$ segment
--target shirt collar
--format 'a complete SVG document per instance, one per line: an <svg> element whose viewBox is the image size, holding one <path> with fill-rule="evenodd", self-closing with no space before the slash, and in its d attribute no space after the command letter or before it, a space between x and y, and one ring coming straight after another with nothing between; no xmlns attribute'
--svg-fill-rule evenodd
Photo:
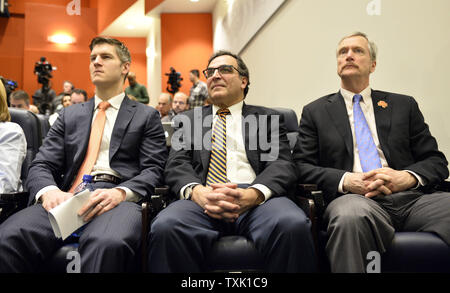
<svg viewBox="0 0 450 293"><path fill-rule="evenodd" d="M340 90L341 94L344 98L345 102L351 104L353 103L353 96L357 93L354 93L345 89L341 88ZM371 101L371 90L370 86L369 86L359 93L363 98L362 97L362 101L363 103L367 103Z"/></svg>
<svg viewBox="0 0 450 293"><path fill-rule="evenodd" d="M229 107L228 108L231 114L231 116L240 116L242 112L243 102L243 100ZM217 107L219 106L213 105L213 115L215 116L217 115L217 111L221 108Z"/></svg>
<svg viewBox="0 0 450 293"><path fill-rule="evenodd" d="M125 96L125 93L123 92L111 98L108 101L113 108L117 110L119 109L122 102ZM99 97L95 95L95 105L94 109L97 109L98 105L103 101Z"/></svg>

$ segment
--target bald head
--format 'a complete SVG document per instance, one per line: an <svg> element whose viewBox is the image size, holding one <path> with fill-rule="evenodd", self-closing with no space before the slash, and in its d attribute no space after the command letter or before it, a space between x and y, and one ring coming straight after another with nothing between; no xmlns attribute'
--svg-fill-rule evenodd
<svg viewBox="0 0 450 293"><path fill-rule="evenodd" d="M177 92L174 97L173 102L172 110L177 114L180 113L189 109L188 98L188 96L182 92Z"/></svg>
<svg viewBox="0 0 450 293"><path fill-rule="evenodd" d="M169 112L172 107L172 98L170 94L166 93L162 93L159 97L158 100L158 104L156 107L156 109L160 112L161 116L162 117L167 116Z"/></svg>

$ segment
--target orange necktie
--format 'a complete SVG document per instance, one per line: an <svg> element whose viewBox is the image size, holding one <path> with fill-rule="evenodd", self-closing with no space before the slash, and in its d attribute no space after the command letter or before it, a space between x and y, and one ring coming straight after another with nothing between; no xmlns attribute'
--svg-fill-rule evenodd
<svg viewBox="0 0 450 293"><path fill-rule="evenodd" d="M85 158L79 170L75 180L69 192L73 192L78 185L82 182L82 177L86 174L90 174L95 163L97 159L98 155L106 119L106 109L110 106L110 102L102 101L98 106L99 110L93 123L91 129L90 137L87 152Z"/></svg>

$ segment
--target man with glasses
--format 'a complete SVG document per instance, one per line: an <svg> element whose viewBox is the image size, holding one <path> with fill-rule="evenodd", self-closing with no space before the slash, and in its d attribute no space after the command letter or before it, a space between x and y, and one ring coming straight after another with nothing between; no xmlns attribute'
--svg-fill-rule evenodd
<svg viewBox="0 0 450 293"><path fill-rule="evenodd" d="M151 272L200 272L210 270L205 261L214 243L222 235L241 235L251 239L264 259L265 269L270 272L314 272L315 268L313 244L310 232L310 222L302 210L286 197L292 189L297 180L284 124L280 115L271 109L244 104L244 99L249 89L249 71L240 57L225 51L219 51L211 57L204 72L212 105L192 109L176 116L174 122L178 133L183 137L177 145L172 139L172 148L165 170L166 182L175 196L179 199L160 212L152 223L149 244L149 264Z"/></svg>

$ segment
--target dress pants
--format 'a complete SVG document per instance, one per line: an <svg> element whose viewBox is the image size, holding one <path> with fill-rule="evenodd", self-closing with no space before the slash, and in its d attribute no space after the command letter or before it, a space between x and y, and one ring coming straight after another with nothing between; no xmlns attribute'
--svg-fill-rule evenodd
<svg viewBox="0 0 450 293"><path fill-rule="evenodd" d="M328 240L326 246L326 252L329 258L332 272L364 273L367 265L370 260L366 260L369 251L376 251L382 254L388 249L393 240L395 231L418 232L434 232L450 245L450 193L440 192L425 194L419 191L405 191L390 195L380 196L370 199L361 195L347 194L334 199L325 210L324 220L327 225Z"/></svg>
<svg viewBox="0 0 450 293"><path fill-rule="evenodd" d="M149 238L149 268L151 272L167 273L171 272L186 273L203 272L209 270L205 265L205 258L214 243L219 237L229 235L242 235L252 240L256 247L264 258L267 272L315 272L317 268L314 247L310 229L311 223L302 210L286 197L273 198L241 215L234 224L210 218L198 204L190 200L178 200L171 204L159 213L152 223Z"/></svg>
<svg viewBox="0 0 450 293"><path fill-rule="evenodd" d="M81 265L81 272L113 272L136 271L139 267L138 263L140 254L141 234L141 208L137 203L123 202L113 209L91 220L85 227L79 239L79 250ZM37 204L22 210L8 218L0 227L0 273L15 272L38 272L44 262L48 259L64 244L62 240L55 237L48 217L48 213L41 205ZM94 189L115 187L112 183L94 183Z"/></svg>

